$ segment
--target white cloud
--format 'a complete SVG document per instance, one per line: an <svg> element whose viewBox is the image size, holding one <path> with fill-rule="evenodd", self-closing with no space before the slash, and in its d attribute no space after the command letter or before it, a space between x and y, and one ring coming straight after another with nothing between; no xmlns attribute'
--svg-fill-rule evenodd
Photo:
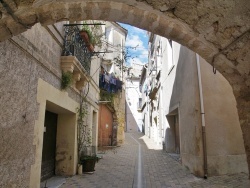
<svg viewBox="0 0 250 188"><path fill-rule="evenodd" d="M143 59L145 62L148 58L148 54L143 54L143 53L139 55L138 58Z"/></svg>
<svg viewBox="0 0 250 188"><path fill-rule="evenodd" d="M127 38L126 42L126 46L133 47L137 47L135 46L142 47L143 47L143 42L139 37L138 35L131 35Z"/></svg>
<svg viewBox="0 0 250 188"><path fill-rule="evenodd" d="M144 52L142 53L147 53L147 50L144 44L143 43L143 42L139 37L138 35L133 35L129 37L128 38L126 41L126 46L129 47L135 47L135 49L131 49L131 51L140 51L141 53Z"/></svg>
<svg viewBox="0 0 250 188"><path fill-rule="evenodd" d="M148 39L147 32L138 28L128 25L123 25L128 31L128 35L126 41L126 47L135 47L135 49L131 48L127 49L129 50L129 55L134 58L130 58L127 63L130 64L133 62L135 63L144 64L148 62L148 51L147 47Z"/></svg>

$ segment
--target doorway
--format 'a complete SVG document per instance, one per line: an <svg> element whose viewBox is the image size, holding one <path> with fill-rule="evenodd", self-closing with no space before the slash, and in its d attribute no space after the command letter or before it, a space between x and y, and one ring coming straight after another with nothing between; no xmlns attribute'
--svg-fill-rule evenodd
<svg viewBox="0 0 250 188"><path fill-rule="evenodd" d="M180 154L180 141L179 126L178 114L176 115L174 115L174 127L175 131L174 129L175 139L175 152L176 154Z"/></svg>
<svg viewBox="0 0 250 188"><path fill-rule="evenodd" d="M178 108L177 108L166 116L169 124L169 126L166 130L165 137L165 148L169 155L174 159L179 162L181 162L181 157L180 138L180 134L179 117Z"/></svg>
<svg viewBox="0 0 250 188"><path fill-rule="evenodd" d="M56 142L57 128L57 124L58 114L50 112L46 110L45 114L44 129L43 145L42 154L41 176L41 181L43 181L50 178L55 175L55 170L56 146Z"/></svg>

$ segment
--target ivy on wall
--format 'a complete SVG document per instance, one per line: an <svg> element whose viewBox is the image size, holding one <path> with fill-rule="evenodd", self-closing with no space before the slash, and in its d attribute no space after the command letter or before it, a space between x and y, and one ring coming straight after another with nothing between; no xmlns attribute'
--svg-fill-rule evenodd
<svg viewBox="0 0 250 188"><path fill-rule="evenodd" d="M110 93L104 90L100 90L100 100L103 101L110 101L109 105L110 104L113 108L114 106L114 100L115 94L114 93Z"/></svg>

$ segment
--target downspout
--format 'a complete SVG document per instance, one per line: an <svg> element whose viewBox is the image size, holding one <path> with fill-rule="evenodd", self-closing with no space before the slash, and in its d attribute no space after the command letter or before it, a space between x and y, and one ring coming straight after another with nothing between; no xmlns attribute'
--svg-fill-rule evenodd
<svg viewBox="0 0 250 188"><path fill-rule="evenodd" d="M204 179L207 179L207 154L206 143L206 139L205 122L205 114L204 110L203 95L202 87L201 76L200 67L199 56L200 55L196 54L196 59L198 75L199 90L200 102L201 119L202 127L202 135L203 151L203 155L204 171Z"/></svg>
<svg viewBox="0 0 250 188"><path fill-rule="evenodd" d="M125 99L125 132L127 132L127 99ZM127 93L126 92L128 91L125 90L126 95L127 97Z"/></svg>

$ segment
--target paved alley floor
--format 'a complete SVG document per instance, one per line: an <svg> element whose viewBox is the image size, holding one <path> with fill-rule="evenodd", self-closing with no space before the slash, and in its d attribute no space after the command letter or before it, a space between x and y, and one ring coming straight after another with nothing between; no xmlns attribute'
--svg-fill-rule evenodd
<svg viewBox="0 0 250 188"><path fill-rule="evenodd" d="M210 177L206 180L194 176L183 166L172 158L165 152L156 147L150 141L147 137L139 133L126 133L126 138L123 146L104 151L103 158L96 165L95 172L92 174L77 175L72 177L66 178L66 183L61 186L61 188L137 188L191 188L189 187L202 188L250 188L250 183L247 174L242 173L240 174Z"/></svg>

